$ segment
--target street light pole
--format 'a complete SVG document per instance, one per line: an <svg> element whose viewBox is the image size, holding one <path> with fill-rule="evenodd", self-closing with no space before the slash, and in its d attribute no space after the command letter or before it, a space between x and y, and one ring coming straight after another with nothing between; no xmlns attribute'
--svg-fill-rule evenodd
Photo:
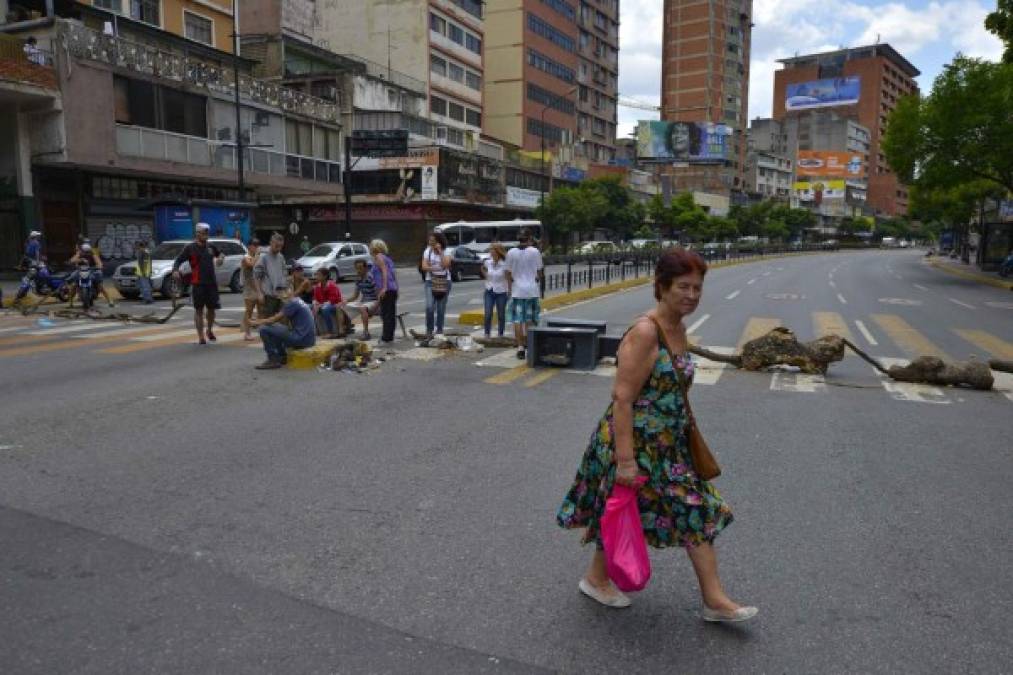
<svg viewBox="0 0 1013 675"><path fill-rule="evenodd" d="M234 101L236 121L236 159L238 196L240 201L244 201L245 185L244 166L242 144L240 85L240 80L238 54L239 35L236 26L238 18L238 11L237 0L233 0L232 6L234 23L232 36L233 40Z"/></svg>

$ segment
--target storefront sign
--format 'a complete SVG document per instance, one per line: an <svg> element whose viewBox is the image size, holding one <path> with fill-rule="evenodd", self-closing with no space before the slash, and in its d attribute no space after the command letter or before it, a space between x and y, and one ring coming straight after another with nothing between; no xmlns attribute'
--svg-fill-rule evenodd
<svg viewBox="0 0 1013 675"><path fill-rule="evenodd" d="M426 166L439 166L439 149L425 148L415 150L408 150L405 155L393 157L361 157L354 160L353 171L365 171L387 169L418 168Z"/></svg>
<svg viewBox="0 0 1013 675"><path fill-rule="evenodd" d="M529 208L536 208L539 204L541 195L538 191L511 186L506 186L506 205L511 206Z"/></svg>
<svg viewBox="0 0 1013 675"><path fill-rule="evenodd" d="M437 181L437 167L433 165L426 165L421 170L420 200L434 200L438 198Z"/></svg>

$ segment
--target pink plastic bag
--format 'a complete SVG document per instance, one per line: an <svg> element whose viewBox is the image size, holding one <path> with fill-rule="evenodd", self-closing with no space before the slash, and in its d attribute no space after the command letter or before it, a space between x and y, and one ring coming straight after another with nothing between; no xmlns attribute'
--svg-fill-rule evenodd
<svg viewBox="0 0 1013 675"><path fill-rule="evenodd" d="M607 499L605 509L600 521L600 526L608 576L621 591L640 591L647 585L651 575L651 567L637 503L637 496L640 488L646 481L646 476L637 478L637 488L632 488L616 483L610 495Z"/></svg>

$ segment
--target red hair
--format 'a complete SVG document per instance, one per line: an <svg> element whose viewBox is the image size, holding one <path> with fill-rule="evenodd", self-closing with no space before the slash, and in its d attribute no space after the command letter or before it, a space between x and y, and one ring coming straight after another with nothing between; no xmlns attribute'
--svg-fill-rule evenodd
<svg viewBox="0 0 1013 675"><path fill-rule="evenodd" d="M654 297L660 301L662 292L670 288L675 278L695 272L699 273L701 277L705 276L707 269L707 263L699 254L681 247L676 247L668 250L661 255L656 264L654 286Z"/></svg>

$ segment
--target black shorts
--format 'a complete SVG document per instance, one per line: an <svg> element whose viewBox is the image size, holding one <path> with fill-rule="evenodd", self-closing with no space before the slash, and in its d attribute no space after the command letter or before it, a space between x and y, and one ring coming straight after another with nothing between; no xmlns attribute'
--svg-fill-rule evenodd
<svg viewBox="0 0 1013 675"><path fill-rule="evenodd" d="M216 285L204 285L202 284L193 286L191 292L192 304L195 309L199 310L207 307L215 310L220 309L219 291Z"/></svg>

